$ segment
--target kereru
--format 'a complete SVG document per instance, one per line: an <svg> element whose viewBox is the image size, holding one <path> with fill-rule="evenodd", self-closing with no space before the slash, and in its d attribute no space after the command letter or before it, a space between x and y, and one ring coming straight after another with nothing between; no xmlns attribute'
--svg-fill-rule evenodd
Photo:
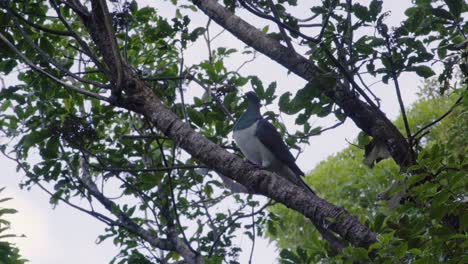
<svg viewBox="0 0 468 264"><path fill-rule="evenodd" d="M284 142L275 127L261 116L260 109L260 100L254 92L248 92L244 95L248 101L248 108L235 123L233 131L233 138L241 151L250 162L263 167L287 179L293 183L306 189L315 194L302 180L300 177L305 175L296 164L295 160L289 149Z"/></svg>

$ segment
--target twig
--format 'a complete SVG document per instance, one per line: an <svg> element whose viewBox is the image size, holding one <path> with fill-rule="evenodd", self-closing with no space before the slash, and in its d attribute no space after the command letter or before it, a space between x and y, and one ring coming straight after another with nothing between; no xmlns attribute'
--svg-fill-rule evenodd
<svg viewBox="0 0 468 264"><path fill-rule="evenodd" d="M298 24L298 27L320 27L323 25L320 23L314 23L310 24Z"/></svg>
<svg viewBox="0 0 468 264"><path fill-rule="evenodd" d="M298 22L308 22L314 19L320 15L320 13L317 13L315 14L310 17L302 19L298 18L296 18Z"/></svg>
<svg viewBox="0 0 468 264"><path fill-rule="evenodd" d="M352 0L346 0L347 22L347 36L346 41L347 39L348 48L349 62L350 60L349 66L351 67L351 71L354 71L354 66L355 66L354 62L353 43L353 35L352 18L352 14L351 16L352 10Z"/></svg>
<svg viewBox="0 0 468 264"><path fill-rule="evenodd" d="M295 52L295 50L291 42L289 37L283 27L279 24L278 23L278 27L282 36L288 47L290 49ZM277 9L276 8L276 7L272 1L273 0L267 0L269 6L274 16L277 20L280 20L280 17Z"/></svg>
<svg viewBox="0 0 468 264"><path fill-rule="evenodd" d="M171 138L163 136L157 135L122 135L121 138L124 139L158 139L167 140L171 140Z"/></svg>
<svg viewBox="0 0 468 264"><path fill-rule="evenodd" d="M213 37L211 38L211 42L212 42L220 36L227 30L223 28L222 30Z"/></svg>
<svg viewBox="0 0 468 264"><path fill-rule="evenodd" d="M173 244L170 240L161 239L156 237L151 233L138 225L132 219L119 209L118 205L113 202L107 198L99 191L97 187L93 181L89 172L87 169L87 165L84 157L82 157L80 163L81 163L82 173L81 181L83 185L93 197L95 197L108 211L114 215L119 219L118 224L127 230L141 237L155 247L167 250L175 250L175 246Z"/></svg>
<svg viewBox="0 0 468 264"><path fill-rule="evenodd" d="M115 224L115 222L111 219L97 212L88 210L76 205L65 199L61 197L58 197L59 201L60 200L71 207L90 215L94 217L98 220L108 225ZM38 178L35 174L26 169L22 163L17 159L12 157L7 154L6 154L4 150L0 150L5 157L15 162L22 171L31 179L32 179L37 186L47 193L52 197L53 193L51 192L37 181L35 180L33 180Z"/></svg>
<svg viewBox="0 0 468 264"><path fill-rule="evenodd" d="M177 81L186 79L190 79L190 76L186 75L184 76L166 76L158 77L142 78L140 79L147 81Z"/></svg>
<svg viewBox="0 0 468 264"><path fill-rule="evenodd" d="M211 43L209 29L211 22L211 18L209 18L206 25L206 29L204 34L203 35L204 38L206 43L207 43L207 47L209 55L209 63L212 64L212 56Z"/></svg>
<svg viewBox="0 0 468 264"><path fill-rule="evenodd" d="M184 119L186 123L189 123L186 108L185 102L183 89L182 85L183 81L181 80L180 79L177 86L180 94L182 107L182 111ZM180 64L179 76L182 76L183 72L184 62L183 52L181 52L182 54L181 60L179 66Z"/></svg>
<svg viewBox="0 0 468 264"><path fill-rule="evenodd" d="M170 192L172 205L174 213L176 219L175 219L178 225L183 238L184 242L190 251L197 256L200 254L192 248L189 241L186 236L183 228L181 224L176 205L175 200L174 190L172 180L172 170L170 170L166 173L168 173L168 177ZM160 150L164 165L169 168L169 164L164 153L164 150L161 143L160 143L159 139L156 139L158 146L159 150ZM173 163L171 167L173 167L174 163L175 156L174 154L175 146L173 149Z"/></svg>
<svg viewBox="0 0 468 264"><path fill-rule="evenodd" d="M213 243L208 254L208 257L211 257L214 251L215 246L216 246L219 241L221 237L227 230L230 227L240 219L244 218L251 217L261 212L267 207L272 205L276 203L270 200L269 202L268 202L258 210L249 214L245 214L247 215L242 214L234 218L225 226L224 226L222 230L218 235L213 242Z"/></svg>
<svg viewBox="0 0 468 264"><path fill-rule="evenodd" d="M251 213L252 219L252 244L249 259L249 264L253 263L252 262L252 259L255 246L255 239L256 235L255 224L255 219L254 208L252 205L252 215Z"/></svg>
<svg viewBox="0 0 468 264"><path fill-rule="evenodd" d="M212 98L216 101L217 104L228 118L233 122L235 121L231 114L225 107L218 97L212 94L211 93ZM193 80L204 89L206 90L204 91L208 91L211 89L204 84L194 76L190 74L192 80Z"/></svg>
<svg viewBox="0 0 468 264"><path fill-rule="evenodd" d="M360 73L357 72L356 74L361 83L368 92L369 92L376 102L377 107L380 108L380 103L381 99L379 98L374 94L370 88L371 85L372 87L372 83L370 86L367 86L362 77Z"/></svg>
<svg viewBox="0 0 468 264"><path fill-rule="evenodd" d="M364 148L351 142L346 138L345 137L345 141L352 146L353 146L360 149L364 149Z"/></svg>
<svg viewBox="0 0 468 264"><path fill-rule="evenodd" d="M389 57L390 65L392 69L391 70L392 78L394 82L395 87L398 100L403 119L406 132L410 145L411 145L412 137L406 112L404 104L402 97L397 75L394 69L394 66L393 61L389 55Z"/></svg>
<svg viewBox="0 0 468 264"><path fill-rule="evenodd" d="M328 4L330 4L329 9L328 7L327 13L324 19L323 20L322 24L322 28L317 39L319 40L317 41L321 41L321 40L324 34L329 21L329 19L331 15L333 12L333 6L331 2Z"/></svg>
<svg viewBox="0 0 468 264"><path fill-rule="evenodd" d="M104 171L117 172L152 172L167 171L169 172L176 169L182 169L186 170L200 168L207 168L206 166L200 165L195 165L177 166L173 166L157 168L144 168L140 169L132 168L127 168L107 167L102 167L91 164L90 165L90 166L96 169Z"/></svg>
<svg viewBox="0 0 468 264"><path fill-rule="evenodd" d="M414 132L413 138L415 138L421 133L425 130L438 123L439 122L451 113L454 109L457 106L461 103L463 99L463 95L461 95L457 100L453 106L445 113L441 116L435 120L429 123L420 129L415 133ZM466 90L465 91L466 93Z"/></svg>
<svg viewBox="0 0 468 264"><path fill-rule="evenodd" d="M296 138L301 138L299 139L307 138L311 136L319 135L324 132L328 130L334 129L335 128L343 124L344 124L345 120L345 119L329 127L322 129L318 131L313 131L303 136L290 135L291 137Z"/></svg>
<svg viewBox="0 0 468 264"><path fill-rule="evenodd" d="M79 0L61 0L61 3L64 3L80 16L83 17L87 17L90 15L89 12L86 7L79 2ZM54 1L56 0L51 0Z"/></svg>
<svg viewBox="0 0 468 264"><path fill-rule="evenodd" d="M252 58L243 62L236 70L236 72L239 72L243 67L249 63L254 61L256 59L257 55L257 51L255 49L252 54Z"/></svg>

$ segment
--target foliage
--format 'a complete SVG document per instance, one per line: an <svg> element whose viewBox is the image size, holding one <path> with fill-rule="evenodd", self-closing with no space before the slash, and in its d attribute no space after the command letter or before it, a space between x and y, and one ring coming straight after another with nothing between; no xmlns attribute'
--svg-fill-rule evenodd
<svg viewBox="0 0 468 264"><path fill-rule="evenodd" d="M307 219L281 205L277 205L269 210L276 221L268 221L268 237L276 242L281 251L282 263L336 263L358 261L372 261L380 263L398 263L402 262L421 263L461 263L466 262L467 223L466 196L467 183L465 178L467 165L465 154L467 150L466 142L468 134L465 102L462 106L458 106L450 116L437 125L421 139L421 150L417 165L412 168L415 175L406 182L408 196L404 203L395 209L389 209L387 203L378 199L379 193L397 179L405 176L399 175L399 169L393 161L385 160L370 168L362 163L363 150L355 146L351 146L322 162L306 177L308 183L321 192L319 194L329 201L342 205L379 234L379 243L373 245L367 250L361 248L347 249L341 254L331 253L326 242L317 237L317 232ZM453 105L463 88L451 92L450 96L440 96L437 92L437 82L430 80L422 89L421 99L412 106L408 113L408 117L413 129L420 127L439 117ZM400 130L404 129L401 116L395 123ZM419 179L429 177L426 182L415 184Z"/></svg>
<svg viewBox="0 0 468 264"><path fill-rule="evenodd" d="M17 212L15 209L0 207L0 264L22 264L28 262L24 259L23 259L19 253L19 249L12 243L4 240L8 238L17 237L16 235L6 233L10 228L10 222L4 218L10 214L14 214ZM13 198L1 198L0 203L3 203ZM4 191L5 187L0 188L0 193Z"/></svg>
<svg viewBox="0 0 468 264"><path fill-rule="evenodd" d="M231 1L171 1L174 12L164 13L155 8L142 5L140 1L73 1L39 0L35 1L0 1L0 74L17 77L18 83L0 90L0 149L5 156L15 161L26 176L22 187L39 186L51 195L50 204L68 204L108 225L99 240L111 239L122 250L113 263L174 263L180 261L195 262L182 254L198 257L207 263L238 263L241 248L235 243L237 236L244 235L253 241L268 229L272 236L284 235L281 247L295 249L281 251L284 262L311 262L330 256L323 241L311 234L313 230L303 219L273 212L267 215L263 201L251 195L228 190L221 179L202 162L204 153L184 152L179 141L189 141L193 138L168 138L158 124L140 113L141 102L131 96L132 85L142 83L181 120L204 137L224 148L241 155L229 138L234 121L247 108L240 96L240 90L252 88L267 106L272 106L295 119L297 131L288 134L278 112L269 111L264 114L282 133L290 147L300 150L308 141L309 136L320 134L324 129L311 126L311 118L336 117L340 124L347 118L353 119L362 129L369 123L382 123L386 116L378 110L379 101L360 76L365 74L377 81L391 83L400 91L398 79L403 72L414 72L423 79L437 74L430 62L442 67L438 81L440 95L449 92L454 68L459 67L465 79L467 74L465 34L468 30L464 15L468 7L462 0L414 1L400 27L391 29L384 23L389 14L382 10L383 1L373 0L367 6L349 1L327 0L305 9L312 18L304 22L291 13L300 1L288 0ZM380 235L380 242L370 249L378 249L378 259L394 261L404 258L434 258L435 251L450 260L459 256L459 235L447 237L447 242L435 240L422 246L415 244L446 231L441 223L447 218L461 216L461 205L457 199L460 193L463 141L458 135L462 126L444 120L454 128L425 135L418 161L409 173L417 175L410 180L418 186L408 186L414 195L399 211L387 211L375 198L378 192L397 180L405 179L390 161L384 161L371 170L362 165L359 150L349 149L332 159L338 161L328 167L322 164L315 173L334 177L320 176L310 184L328 192L326 198L347 208ZM225 43L215 44L210 19L204 27L194 26L191 16L202 3L218 2L237 14L244 9L273 23L261 31L290 48L291 54L273 54L275 59L304 57L318 67L313 81L298 89L289 86L287 91L280 93L276 82L266 83L252 73L242 74L242 67L257 57L251 47L233 49ZM334 258L367 259L367 249L349 249ZM373 110L363 117L343 108L348 101ZM415 131L428 119L416 115L400 121ZM185 56L201 43L209 52L188 63ZM414 241L408 239L405 226L413 220L421 229ZM338 83L350 97L344 98L330 96ZM421 183L420 172L436 174L428 181ZM289 234L307 234L307 239L296 241ZM414 143L413 138L398 135L406 145ZM433 120L442 113L427 110ZM239 67L231 66L236 59L245 60ZM308 35L300 30L319 28ZM368 29L377 29L373 36L364 33ZM324 223L329 224L341 219L324 219ZM298 64L287 69L292 71L303 66ZM279 25L282 30L278 32L269 29ZM461 221L455 229L465 229ZM125 70L117 68L123 60ZM419 224L430 217L428 225ZM295 48L305 52L297 55Z"/></svg>

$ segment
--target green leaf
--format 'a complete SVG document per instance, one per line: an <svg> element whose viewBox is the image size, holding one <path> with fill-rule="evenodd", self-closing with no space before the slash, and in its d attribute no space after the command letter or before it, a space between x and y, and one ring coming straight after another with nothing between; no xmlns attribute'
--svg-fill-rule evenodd
<svg viewBox="0 0 468 264"><path fill-rule="evenodd" d="M205 122L205 118L203 114L190 107L187 107L186 110L189 117L191 121L195 123L198 126L202 128Z"/></svg>
<svg viewBox="0 0 468 264"><path fill-rule="evenodd" d="M375 20L382 10L383 1L381 0L373 0L370 5L369 8L369 15L371 16L373 20Z"/></svg>
<svg viewBox="0 0 468 264"><path fill-rule="evenodd" d="M17 62L15 60L11 59L5 59L7 60L0 61L0 72L2 72L6 74L7 75L17 66Z"/></svg>
<svg viewBox="0 0 468 264"><path fill-rule="evenodd" d="M58 155L59 141L57 137L52 137L47 141L45 149L42 150L41 153L44 158L48 159L52 159L58 157Z"/></svg>
<svg viewBox="0 0 468 264"><path fill-rule="evenodd" d="M453 15L449 12L446 10L442 8L432 8L431 10L432 14L440 18L448 20L453 20Z"/></svg>
<svg viewBox="0 0 468 264"><path fill-rule="evenodd" d="M358 135L358 145L362 147L363 147L370 143L371 139L371 137L364 132L362 130Z"/></svg>
<svg viewBox="0 0 468 264"><path fill-rule="evenodd" d="M403 242L399 244L399 245L395 247L395 256L397 259L401 259L405 254L406 253L408 248L407 243Z"/></svg>
<svg viewBox="0 0 468 264"><path fill-rule="evenodd" d="M353 5L352 9L356 17L364 21L368 21L370 20L370 16L368 8L358 3L353 4Z"/></svg>
<svg viewBox="0 0 468 264"><path fill-rule="evenodd" d="M260 98L264 98L265 96L265 92L262 81L258 78L259 77L254 76L250 79L252 85L255 92L258 96Z"/></svg>
<svg viewBox="0 0 468 264"><path fill-rule="evenodd" d="M46 138L50 136L51 135L47 132L49 131L42 130L40 131L36 131L32 132L21 139L20 143L23 148L25 153L29 150L29 148L36 144L41 142L45 140Z"/></svg>
<svg viewBox="0 0 468 264"><path fill-rule="evenodd" d="M51 55L53 54L55 50L53 46L47 38L43 37L44 38L40 38L39 45L40 48L47 53Z"/></svg>
<svg viewBox="0 0 468 264"><path fill-rule="evenodd" d="M9 208L4 208L0 209L0 216L7 214L14 214L18 212L17 210Z"/></svg>
<svg viewBox="0 0 468 264"><path fill-rule="evenodd" d="M435 73L431 68L427 66L422 65L420 66L416 66L412 67L412 71L413 70L420 76L424 78L428 78L434 75L435 75Z"/></svg>
<svg viewBox="0 0 468 264"><path fill-rule="evenodd" d="M287 92L283 94L280 96L279 102L279 105L280 111L284 112L288 114L290 113L291 109L289 106L291 101L290 96L291 98L291 93L289 92Z"/></svg>
<svg viewBox="0 0 468 264"><path fill-rule="evenodd" d="M280 257L281 257L283 261L287 261L283 263L301 263L301 260L299 256L298 256L293 252L287 249L282 249L280 253Z"/></svg>
<svg viewBox="0 0 468 264"><path fill-rule="evenodd" d="M268 87L265 93L265 96L268 98L272 98L274 95L277 87L277 83L276 82L272 82Z"/></svg>
<svg viewBox="0 0 468 264"><path fill-rule="evenodd" d="M190 32L189 39L194 42L195 41L196 41L199 36L203 35L206 30L204 27L199 27L195 28L191 33Z"/></svg>
<svg viewBox="0 0 468 264"><path fill-rule="evenodd" d="M449 7L450 13L452 13L455 17L459 18L462 11L464 3L464 0L444 0L444 1L447 5Z"/></svg>
<svg viewBox="0 0 468 264"><path fill-rule="evenodd" d="M5 202L13 199L11 198L2 198L1 200L0 198L0 203Z"/></svg>

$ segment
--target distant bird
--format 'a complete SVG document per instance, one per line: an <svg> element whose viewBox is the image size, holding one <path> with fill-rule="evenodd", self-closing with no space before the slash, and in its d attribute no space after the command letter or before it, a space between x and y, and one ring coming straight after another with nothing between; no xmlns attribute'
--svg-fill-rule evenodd
<svg viewBox="0 0 468 264"><path fill-rule="evenodd" d="M248 92L244 95L248 102L248 108L240 117L234 125L233 134L234 139L241 151L250 162L263 167L285 178L293 183L306 189L315 194L303 181L300 177L305 175L296 164L293 156L281 136L273 125L263 118L260 112L260 100L254 92Z"/></svg>

